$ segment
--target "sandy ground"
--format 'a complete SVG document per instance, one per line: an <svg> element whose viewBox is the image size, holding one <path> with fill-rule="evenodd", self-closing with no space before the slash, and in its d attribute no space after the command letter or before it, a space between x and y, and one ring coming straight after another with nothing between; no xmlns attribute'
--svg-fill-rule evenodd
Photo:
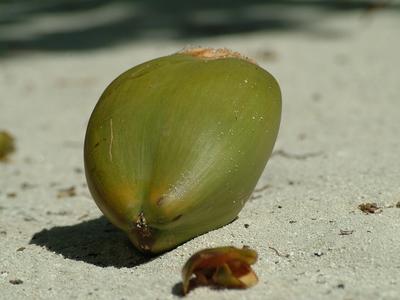
<svg viewBox="0 0 400 300"><path fill-rule="evenodd" d="M124 235L115 229L104 219L89 194L83 173L82 150L84 134L88 118L99 96L110 81L124 70L143 61L177 51L188 44L187 40L174 42L145 40L91 51L69 52L39 52L0 59L0 129L6 129L16 137L17 150L8 163L0 163L0 299L177 299L181 268L190 255L201 248L225 245L248 245L259 252L259 260L254 267L260 278L259 285L247 290L213 290L200 287L189 294L188 299L400 299L400 208L394 207L400 200L400 138L400 90L399 86L400 20L398 12L382 11L367 15L358 13L342 14L323 23L321 28L335 34L322 35L301 31L251 33L193 40L194 44L217 47L228 47L252 57L277 77L283 92L283 120L275 151L253 195L234 223L194 239L163 255L150 259L137 253ZM375 201L382 209L376 214L365 214L358 209L358 204Z"/></svg>

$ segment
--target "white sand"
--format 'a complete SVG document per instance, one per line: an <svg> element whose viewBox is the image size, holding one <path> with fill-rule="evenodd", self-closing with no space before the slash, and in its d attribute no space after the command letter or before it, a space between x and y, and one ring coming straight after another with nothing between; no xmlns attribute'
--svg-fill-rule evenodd
<svg viewBox="0 0 400 300"><path fill-rule="evenodd" d="M0 58L0 129L6 129L16 136L18 150L8 164L0 164L0 299L174 299L182 265L191 254L202 248L223 245L250 246L258 251L260 258L255 267L260 279L259 285L245 291L199 288L189 293L189 299L400 299L400 208L389 208L400 201L400 18L397 12L380 11L363 17L359 12L338 15L320 23L322 30L338 33L327 36L305 31L263 32L192 40L194 44L216 47L228 47L254 58L278 78L283 92L284 109L281 129L275 150L282 150L272 157L257 187L270 186L262 192L256 192L234 223L190 241L172 251L151 260L145 259L136 252L125 237L105 221L89 195L82 170L82 147L87 120L99 96L107 84L122 71L141 62L179 50L189 42L134 42L96 51L36 53ZM356 207L362 202L375 202L384 209L378 214L365 215ZM72 186L76 188L76 196L57 198L58 190ZM269 246L290 257L279 257ZM351 230L352 234L340 236L340 230ZM10 284L13 279L23 280L21 284Z"/></svg>

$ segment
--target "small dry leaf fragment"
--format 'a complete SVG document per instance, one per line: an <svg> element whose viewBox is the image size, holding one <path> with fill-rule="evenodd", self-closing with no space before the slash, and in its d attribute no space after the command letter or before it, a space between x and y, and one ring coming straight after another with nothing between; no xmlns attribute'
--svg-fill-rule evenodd
<svg viewBox="0 0 400 300"><path fill-rule="evenodd" d="M31 189L37 186L35 184L27 183L29 182L24 182L21 184L21 188L22 190Z"/></svg>
<svg viewBox="0 0 400 300"><path fill-rule="evenodd" d="M18 285L23 283L24 282L20 279L12 279L8 281L10 282L8 283L10 283L14 285Z"/></svg>
<svg viewBox="0 0 400 300"><path fill-rule="evenodd" d="M71 187L59 190L57 196L59 198L67 197L71 197L76 196L76 188L73 186L71 186Z"/></svg>
<svg viewBox="0 0 400 300"><path fill-rule="evenodd" d="M183 287L183 294L185 295L193 288L200 286L210 286L226 288L248 288L254 285L258 282L258 278L254 271L249 267L257 261L257 252L247 247L241 249L233 247L219 247L217 248L205 249L198 252L191 256L182 269Z"/></svg>
<svg viewBox="0 0 400 300"><path fill-rule="evenodd" d="M340 231L339 235L349 235L353 234L354 230L344 230L340 229Z"/></svg>
<svg viewBox="0 0 400 300"><path fill-rule="evenodd" d="M373 214L377 212L380 208L381 207L378 207L376 203L363 203L358 206L358 207L360 210L366 214Z"/></svg>
<svg viewBox="0 0 400 300"><path fill-rule="evenodd" d="M15 149L14 139L8 132L4 131L0 131L0 161L6 159L8 154L9 154L16 150Z"/></svg>

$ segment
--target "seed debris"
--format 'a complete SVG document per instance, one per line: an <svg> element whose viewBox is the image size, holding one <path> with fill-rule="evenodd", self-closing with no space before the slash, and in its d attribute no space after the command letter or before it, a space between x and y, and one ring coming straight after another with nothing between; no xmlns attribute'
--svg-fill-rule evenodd
<svg viewBox="0 0 400 300"><path fill-rule="evenodd" d="M374 214L380 212L380 207L378 207L376 203L363 203L358 206L358 207L360 210L366 214Z"/></svg>

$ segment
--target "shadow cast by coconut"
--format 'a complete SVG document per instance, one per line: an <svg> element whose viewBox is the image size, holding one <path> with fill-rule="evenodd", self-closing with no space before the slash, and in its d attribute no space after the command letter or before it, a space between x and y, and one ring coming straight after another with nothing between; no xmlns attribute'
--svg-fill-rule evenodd
<svg viewBox="0 0 400 300"><path fill-rule="evenodd" d="M184 297L183 290L183 283L181 282L176 283L174 286L173 286L171 290L171 294L178 297Z"/></svg>
<svg viewBox="0 0 400 300"><path fill-rule="evenodd" d="M37 233L31 238L30 243L39 246L44 247L50 251L60 254L66 258L91 264L102 267L112 266L117 268L128 267L133 267L150 261L152 257L147 256L137 251L131 244L125 234L117 229L103 217L68 226L57 226L50 229L45 229Z"/></svg>

